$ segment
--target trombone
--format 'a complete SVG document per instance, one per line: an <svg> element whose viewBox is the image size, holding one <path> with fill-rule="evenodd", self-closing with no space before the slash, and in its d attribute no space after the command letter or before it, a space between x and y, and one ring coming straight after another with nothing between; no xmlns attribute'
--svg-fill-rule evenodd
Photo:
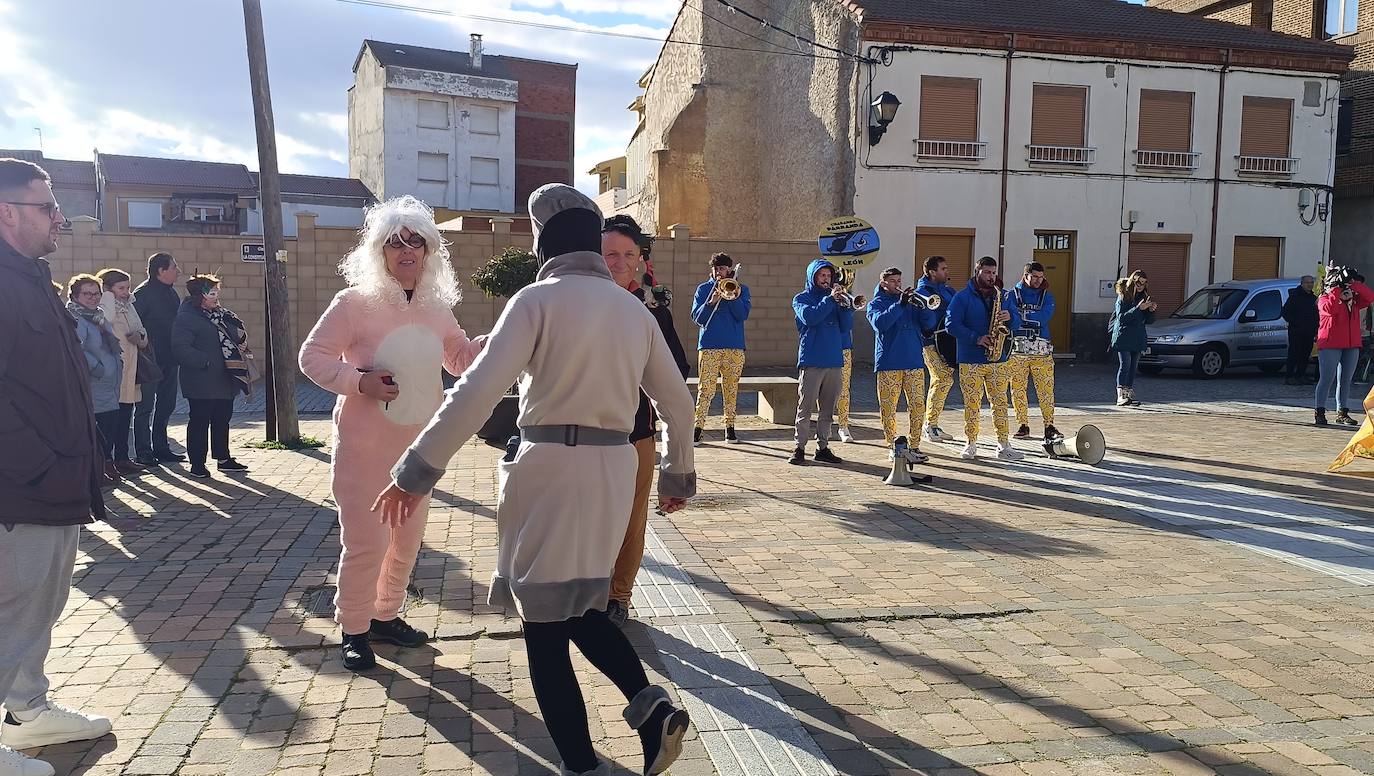
<svg viewBox="0 0 1374 776"><path fill-rule="evenodd" d="M713 279L713 291L717 296L717 300L714 304L711 314L702 328L708 328L719 308L721 301L733 301L739 298L742 292L742 285L737 278L743 263L736 263L733 268L731 276L721 279Z"/></svg>

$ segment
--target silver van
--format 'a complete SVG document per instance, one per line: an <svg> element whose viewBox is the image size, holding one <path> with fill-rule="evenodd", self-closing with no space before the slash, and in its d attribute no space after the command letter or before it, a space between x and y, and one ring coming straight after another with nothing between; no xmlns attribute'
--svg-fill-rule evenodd
<svg viewBox="0 0 1374 776"><path fill-rule="evenodd" d="M1277 372L1284 367L1287 355L1287 325L1280 313L1291 289L1299 285L1297 278L1218 282L1205 287L1190 296L1174 313L1147 326L1147 347L1140 358L1140 372L1156 375L1167 368L1191 369L1199 377L1216 378L1231 366L1256 366L1264 372Z"/></svg>

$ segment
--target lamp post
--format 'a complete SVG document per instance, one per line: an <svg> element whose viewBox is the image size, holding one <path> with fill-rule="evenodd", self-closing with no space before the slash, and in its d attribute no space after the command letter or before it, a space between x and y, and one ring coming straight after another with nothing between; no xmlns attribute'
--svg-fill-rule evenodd
<svg viewBox="0 0 1374 776"><path fill-rule="evenodd" d="M870 145L876 145L894 119L901 102L895 95L888 91L884 91L871 103L870 110L869 139Z"/></svg>

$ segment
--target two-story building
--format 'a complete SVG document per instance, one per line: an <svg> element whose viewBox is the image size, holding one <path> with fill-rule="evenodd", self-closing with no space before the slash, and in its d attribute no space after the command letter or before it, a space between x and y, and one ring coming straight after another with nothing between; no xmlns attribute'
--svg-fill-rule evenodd
<svg viewBox="0 0 1374 776"><path fill-rule="evenodd" d="M255 206L258 193L256 182L243 164L109 154L95 152L98 216L103 231L152 231L198 234L241 234L247 229L248 212Z"/></svg>
<svg viewBox="0 0 1374 776"><path fill-rule="evenodd" d="M16 158L35 163L44 168L51 178L53 193L65 216L69 219L80 216L94 217L97 211L96 180L93 162L88 161L68 160L48 158L39 150L25 149L0 149L0 158Z"/></svg>
<svg viewBox="0 0 1374 776"><path fill-rule="evenodd" d="M651 203L645 214L658 229L679 221L729 238L807 238L829 217L852 212L872 222L882 236L881 266L898 265L913 277L931 254L948 257L955 285L966 283L974 256L998 256L1007 282L1015 282L1025 261L1042 261L1058 299L1055 344L1087 355L1101 352L1114 279L1136 268L1148 271L1154 295L1166 313L1209 281L1311 273L1326 257L1330 232L1316 211L1332 185L1339 79L1352 57L1346 47L1123 3L1098 0L921 0L802 0L780 3L731 2L773 26L761 35L797 50L791 35L823 44L804 65L685 5L673 32L716 44L750 46L757 68L742 67L739 52L665 46L645 91L646 117L629 152L630 202ZM740 218L710 202L711 194L733 187L732 208L755 208ZM873 103L886 95L900 104L888 124L880 125ZM740 164L741 149L721 143L751 132L747 150L762 158ZM740 233L751 216L760 226L792 233ZM730 59L738 75L727 83L714 61ZM687 73L683 87L662 83L661 73ZM860 273L860 287L872 287L880 267ZM761 211L770 206L795 208L787 217ZM773 86L779 72L793 79Z"/></svg>
<svg viewBox="0 0 1374 776"><path fill-rule="evenodd" d="M365 40L353 65L355 81L348 94L350 173L382 200L408 193L420 197L447 218L472 213L516 213L524 210L531 191L549 182L572 183L577 66L483 53L480 35L472 35L468 53Z"/></svg>

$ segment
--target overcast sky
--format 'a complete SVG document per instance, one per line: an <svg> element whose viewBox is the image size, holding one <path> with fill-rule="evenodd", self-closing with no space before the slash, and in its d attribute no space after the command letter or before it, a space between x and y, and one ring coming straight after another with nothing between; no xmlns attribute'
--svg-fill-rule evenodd
<svg viewBox="0 0 1374 776"><path fill-rule="evenodd" d="M106 152L240 162L258 168L244 41L242 5L239 0L75 0L55 4L33 0L0 0L0 127L0 148L36 148L41 126L44 153L51 158L91 159L94 147ZM352 63L364 38L466 51L469 33L483 33L486 52L579 64L576 127L577 184L594 191L596 179L582 174L598 161L623 154L635 121L627 107L638 92L635 81L657 56L657 43L540 29L352 4L335 0L263 0L264 17L281 171L347 176L346 90L352 83ZM664 37L680 3L672 0L396 0L403 4L473 14Z"/></svg>

